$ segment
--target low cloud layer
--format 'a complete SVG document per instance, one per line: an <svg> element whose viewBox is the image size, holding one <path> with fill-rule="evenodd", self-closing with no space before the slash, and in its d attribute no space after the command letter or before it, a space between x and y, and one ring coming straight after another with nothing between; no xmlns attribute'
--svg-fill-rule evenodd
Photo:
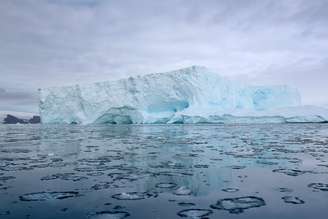
<svg viewBox="0 0 328 219"><path fill-rule="evenodd" d="M38 104L38 97L36 93L37 92L29 91L9 91L9 92L5 90L0 88L0 111L12 111L33 112L38 112L37 106Z"/></svg>
<svg viewBox="0 0 328 219"><path fill-rule="evenodd" d="M130 75L167 71L196 64L207 66L224 75L243 78L255 83L273 84L278 83L290 84L300 90L305 104L315 104L320 105L328 103L326 82L328 81L328 1L322 0L311 1L305 0L247 0L243 1L217 0L198 1L192 0L147 1L75 0L68 1L62 0L3 0L0 7L0 87L6 90L6 97L2 96L0 108L25 109L31 111L37 111L35 96L37 88L121 78Z"/></svg>

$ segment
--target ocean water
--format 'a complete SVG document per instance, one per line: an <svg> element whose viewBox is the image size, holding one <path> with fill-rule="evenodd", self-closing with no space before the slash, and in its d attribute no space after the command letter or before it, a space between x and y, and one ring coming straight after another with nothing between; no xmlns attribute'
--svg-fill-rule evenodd
<svg viewBox="0 0 328 219"><path fill-rule="evenodd" d="M78 218L108 219L117 218L158 219L187 218L229 218L275 219L279 218L316 219L326 219L328 214L328 124L265 124L261 125L123 125L103 126L53 125L49 126L35 125L0 125L0 218L35 218L39 219Z"/></svg>

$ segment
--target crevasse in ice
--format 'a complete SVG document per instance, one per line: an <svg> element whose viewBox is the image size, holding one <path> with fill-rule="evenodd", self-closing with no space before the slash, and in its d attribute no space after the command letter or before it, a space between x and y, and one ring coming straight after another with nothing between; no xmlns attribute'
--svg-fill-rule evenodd
<svg viewBox="0 0 328 219"><path fill-rule="evenodd" d="M210 71L206 67L193 66L171 72L151 74L113 81L107 81L90 84L40 89L40 114L43 123L76 123L80 124L101 123L121 124L160 123L219 123L288 122L288 118L293 122L308 122L307 120L319 122L326 121L324 116L303 112L296 115L289 115L289 108L301 107L300 95L297 90L284 85L274 86L256 86L228 79ZM288 117L284 116L288 110Z"/></svg>

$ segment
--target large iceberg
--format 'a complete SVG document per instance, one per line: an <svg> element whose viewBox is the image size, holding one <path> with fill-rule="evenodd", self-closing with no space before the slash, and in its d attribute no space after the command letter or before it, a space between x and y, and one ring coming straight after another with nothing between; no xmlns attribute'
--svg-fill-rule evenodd
<svg viewBox="0 0 328 219"><path fill-rule="evenodd" d="M42 123L73 123L82 124L99 123L122 124L163 123L227 123L298 122L326 122L326 117L301 111L297 115L288 114L296 109L302 108L300 95L296 89L286 86L256 86L228 79L210 71L206 67L193 66L171 72L150 74L113 81L108 81L89 84L40 89L40 113ZM323 110L325 115L327 110Z"/></svg>

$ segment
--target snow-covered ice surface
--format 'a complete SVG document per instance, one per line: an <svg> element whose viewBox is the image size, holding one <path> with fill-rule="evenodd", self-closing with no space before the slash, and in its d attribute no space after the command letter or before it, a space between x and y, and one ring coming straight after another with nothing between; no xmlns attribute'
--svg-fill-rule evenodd
<svg viewBox="0 0 328 219"><path fill-rule="evenodd" d="M323 108L301 106L301 99L297 90L284 85L270 86L256 86L228 79L210 71L206 67L194 66L187 68L165 73L150 74L142 76L131 77L115 81L107 81L90 84L48 88L40 90L40 112L43 123L76 123L80 124L101 123L121 124L142 123L262 123L273 122L277 123L294 122L325 122L328 117L328 110Z"/></svg>

